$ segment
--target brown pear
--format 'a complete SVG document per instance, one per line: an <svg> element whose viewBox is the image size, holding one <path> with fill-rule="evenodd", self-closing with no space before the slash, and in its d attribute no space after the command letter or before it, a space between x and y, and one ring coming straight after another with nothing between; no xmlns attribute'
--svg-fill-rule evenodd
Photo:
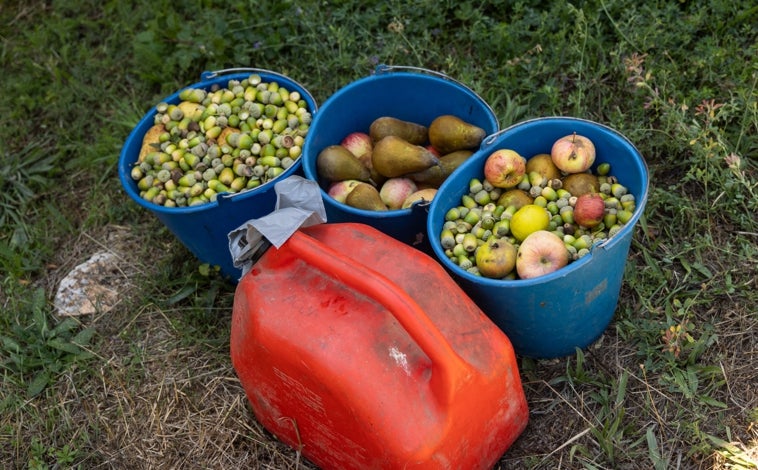
<svg viewBox="0 0 758 470"><path fill-rule="evenodd" d="M319 154L317 158L317 172L320 177L331 182L340 181L351 179L362 181L370 181L370 170L348 150L344 147L340 145L331 145L323 149Z"/></svg>
<svg viewBox="0 0 758 470"><path fill-rule="evenodd" d="M419 145L425 144L428 140L428 131L427 127L417 123L403 120L388 116L384 116L374 120L370 126L369 134L373 142L377 142L389 135L400 137L412 144Z"/></svg>
<svg viewBox="0 0 758 470"><path fill-rule="evenodd" d="M353 188L348 194L345 199L345 203L349 206L360 209L378 211L384 211L389 210L382 200L379 192L373 185L366 183L360 183Z"/></svg>
<svg viewBox="0 0 758 470"><path fill-rule="evenodd" d="M441 115L433 120L429 127L428 131L430 144L443 155L458 150L478 148L483 140L487 136L485 130L475 125L469 123L453 115Z"/></svg>
<svg viewBox="0 0 758 470"><path fill-rule="evenodd" d="M441 165L438 157L425 147L412 144L400 137L390 135L383 138L375 144L372 155L372 160L373 168L381 175L389 178L406 175L412 173L422 171L436 165Z"/></svg>
<svg viewBox="0 0 758 470"><path fill-rule="evenodd" d="M525 205L533 204L534 200L526 191L517 188L513 188L504 192L497 201L497 205L502 205L503 207L514 206L517 210Z"/></svg>
<svg viewBox="0 0 758 470"><path fill-rule="evenodd" d="M599 182L597 177L589 173L575 173L567 175L563 180L562 185L563 189L567 190L573 196L580 196L584 194L599 192Z"/></svg>
<svg viewBox="0 0 758 470"><path fill-rule="evenodd" d="M387 179L387 178L381 175L373 168L372 155L373 149L368 151L361 155L358 159L360 161L369 169L371 181L376 187L380 187Z"/></svg>
<svg viewBox="0 0 758 470"><path fill-rule="evenodd" d="M445 179L474 153L469 150L458 150L439 157L440 165L436 165L419 172L412 173L408 176L418 183L424 183L439 187Z"/></svg>
<svg viewBox="0 0 758 470"><path fill-rule="evenodd" d="M404 201L401 207L403 209L411 207L415 203L420 201L422 203L430 203L436 195L438 190L435 188L424 188L417 191L408 196Z"/></svg>

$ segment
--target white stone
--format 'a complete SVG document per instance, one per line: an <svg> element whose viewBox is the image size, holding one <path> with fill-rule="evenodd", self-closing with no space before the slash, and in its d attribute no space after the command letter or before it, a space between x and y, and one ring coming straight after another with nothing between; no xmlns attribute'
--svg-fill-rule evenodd
<svg viewBox="0 0 758 470"><path fill-rule="evenodd" d="M119 300L118 284L123 283L119 269L119 259L115 254L107 251L102 251L96 253L83 263L77 266L61 281L53 303L61 316L75 316L109 312Z"/></svg>

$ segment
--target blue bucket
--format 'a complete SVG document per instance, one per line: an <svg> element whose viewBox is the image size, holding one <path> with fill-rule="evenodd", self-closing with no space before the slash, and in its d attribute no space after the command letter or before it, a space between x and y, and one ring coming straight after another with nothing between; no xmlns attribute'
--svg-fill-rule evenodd
<svg viewBox="0 0 758 470"><path fill-rule="evenodd" d="M629 140L613 129L591 121L566 117L550 117L526 121L507 128L497 135L486 138L480 149L443 183L431 205L427 227L434 254L464 290L509 338L518 354L538 358L562 357L574 353L576 348L585 348L599 338L612 320L618 302L625 265L635 225L643 212L648 197L648 169L643 157ZM598 154L592 171L601 163L610 162L612 171L636 198L636 209L633 216L616 235L593 247L589 254L552 273L537 278L518 280L496 280L473 275L461 269L446 256L439 239L447 210L460 204L461 197L468 192L470 178L483 180L485 160L493 151L501 149L512 149L527 158L540 153L550 153L552 142L573 132L591 138Z"/></svg>
<svg viewBox="0 0 758 470"><path fill-rule="evenodd" d="M414 67L379 65L373 75L354 82L339 90L326 100L312 121L308 137L303 146L303 170L306 178L319 182L316 164L318 154L327 146L340 143L350 132L368 132L372 122L379 117L386 116L417 123L428 127L435 118L444 114L452 114L485 130L488 136L498 131L499 125L492 108L480 97L469 88L441 73ZM322 186L321 192L324 202L328 223L355 222L369 225L398 240L431 254L431 247L426 237L426 221L428 213L428 204L419 203L410 208L378 212L353 208L334 200Z"/></svg>
<svg viewBox="0 0 758 470"><path fill-rule="evenodd" d="M123 187L129 196L141 206L149 210L201 261L220 268L221 274L235 282L240 278L242 272L234 266L229 247L228 233L251 219L261 217L273 211L276 203L275 182L295 174L302 174L302 157L275 179L253 189L237 193L220 193L215 201L200 205L187 207L167 207L150 202L142 198L136 183L131 177L131 169L138 158L145 134L153 125L157 110L154 106L139 122L130 134L121 150L118 167L119 177ZM201 74L201 81L187 87L209 89L214 86L226 87L229 80L242 80L254 73L259 74L263 82L275 82L291 91L298 91L306 102L312 114L317 111L317 104L312 96L302 85L279 73L255 68L237 68L205 73ZM161 101L170 104L180 103L180 90Z"/></svg>

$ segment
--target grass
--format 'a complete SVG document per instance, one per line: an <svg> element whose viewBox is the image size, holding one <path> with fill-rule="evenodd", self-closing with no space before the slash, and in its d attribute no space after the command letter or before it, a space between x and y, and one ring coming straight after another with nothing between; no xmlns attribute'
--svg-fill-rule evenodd
<svg viewBox="0 0 758 470"><path fill-rule="evenodd" d="M437 2L272 2L216 1L12 1L0 4L0 60L5 76L0 83L0 264L0 373L0 465L4 468L313 468L301 455L277 442L255 421L229 361L228 346L233 287L209 272L155 219L131 201L120 187L116 173L119 150L133 127L153 104L197 79L202 71L250 65L281 72L304 84L319 103L350 82L370 74L377 63L411 65L441 71L473 88L494 108L502 127L529 118L550 115L580 116L613 126L636 144L650 167L651 187L646 211L634 234L615 320L598 343L569 357L555 360L518 359L530 408L530 425L499 463L499 468L651 468L746 469L758 466L758 300L756 280L758 269L758 9L749 1L632 2L628 0ZM59 282L72 268L103 247L118 249L125 262L118 281L129 287L114 310L72 319L58 318L51 304Z"/></svg>

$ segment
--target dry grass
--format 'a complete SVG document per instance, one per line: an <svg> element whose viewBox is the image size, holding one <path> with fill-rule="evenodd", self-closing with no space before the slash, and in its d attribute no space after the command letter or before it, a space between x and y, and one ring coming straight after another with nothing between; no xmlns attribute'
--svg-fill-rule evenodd
<svg viewBox="0 0 758 470"><path fill-rule="evenodd" d="M55 285L66 272L96 251L107 249L121 257L124 270L110 283L121 286L121 302L108 312L82 319L83 323L96 327L101 339L95 351L96 364L86 368L75 367L60 377L54 386L10 413L4 413L0 422L4 429L14 429L15 436L4 436L10 439L38 435L51 422L57 422L56 428L44 430L52 436L59 435L61 448L66 442L74 444L83 468L141 469L238 468L254 466L263 469L312 468L284 445L279 443L255 421L228 357L228 344L216 342L185 345L181 333L182 311L161 309L153 303L143 303L133 311L140 293L134 291L134 280L152 274L150 267L126 255L135 251L138 238L118 227L110 226L95 234L82 235L72 246L76 253L62 252L58 263L52 263L53 273L46 281L48 289L54 291ZM0 456L2 468L24 468L30 456L13 454L12 446L3 446ZM219 321L228 326L231 312L221 310ZM228 332L220 332L221 337L228 336Z"/></svg>
<svg viewBox="0 0 758 470"><path fill-rule="evenodd" d="M38 435L44 430L60 448L66 445L74 446L81 468L133 469L228 468L299 469L316 468L294 450L283 445L257 423L230 362L227 343L231 312L224 307L217 309L218 323L224 330L206 340L190 344L182 338L185 319L181 310L160 308L125 283L125 300L110 312L82 320L96 327L101 338L96 352L96 364L86 368L72 368L42 395L2 415L2 429L13 428L17 438ZM639 438L639 430L651 430L671 468L725 470L733 467L734 454L755 461L758 428L751 413L758 407L758 394L755 369L758 323L751 306L734 303L726 308L712 308L703 314L722 316L718 326L723 333L708 353L710 360L720 364L721 376L714 379L726 385L714 388L710 398L726 403L728 408L714 413L711 422L696 423L704 434L721 435L725 427L731 431L732 452L726 458L722 453L688 454L699 443L688 442L687 409L697 405L694 399L668 390L658 374L651 376L641 364L637 346L620 337L613 326L580 357L541 361L521 360L522 375L530 409L530 422L524 433L501 459L498 469L650 468L650 461L640 463L639 456L648 444ZM62 254L62 268L106 246L122 254L134 248L135 237L113 228L100 234L83 236L78 240L76 256ZM611 441L617 459L614 468L591 461L593 452ZM0 453L3 468L23 468L29 456L12 454L8 445ZM149 266L132 263L128 278L151 275ZM621 419L615 435L597 435L608 431L615 418ZM603 392L615 394L623 387L623 396L609 396L607 406L602 399Z"/></svg>

